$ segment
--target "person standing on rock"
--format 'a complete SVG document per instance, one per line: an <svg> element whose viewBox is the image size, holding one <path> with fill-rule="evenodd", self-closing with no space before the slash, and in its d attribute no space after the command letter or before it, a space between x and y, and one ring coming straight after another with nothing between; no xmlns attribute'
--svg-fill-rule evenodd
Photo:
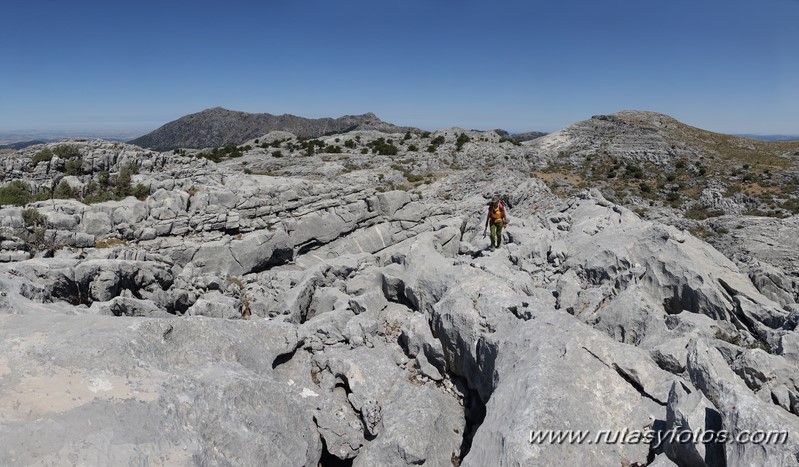
<svg viewBox="0 0 799 467"><path fill-rule="evenodd" d="M500 247L502 239L502 229L508 222L504 204L501 201L499 195L494 195L488 206L488 213L485 226L486 229L490 228L491 252L495 250L495 249Z"/></svg>

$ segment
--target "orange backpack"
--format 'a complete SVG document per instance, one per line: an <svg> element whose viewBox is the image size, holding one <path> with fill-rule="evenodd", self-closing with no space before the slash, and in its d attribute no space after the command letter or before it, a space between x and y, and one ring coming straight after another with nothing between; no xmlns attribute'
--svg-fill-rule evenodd
<svg viewBox="0 0 799 467"><path fill-rule="evenodd" d="M498 223L502 221L503 221L502 210L502 202L498 203L496 208L493 208L493 209L489 207L489 214L493 223Z"/></svg>

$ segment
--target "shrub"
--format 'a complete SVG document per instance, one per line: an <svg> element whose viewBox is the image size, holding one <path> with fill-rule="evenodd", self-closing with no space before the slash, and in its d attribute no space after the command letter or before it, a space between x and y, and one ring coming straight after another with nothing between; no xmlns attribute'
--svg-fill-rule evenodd
<svg viewBox="0 0 799 467"><path fill-rule="evenodd" d="M398 152L398 148L392 144L394 142L391 140L386 141L383 137L381 137L367 144L367 146L371 147L374 153L382 155L396 155Z"/></svg>
<svg viewBox="0 0 799 467"><path fill-rule="evenodd" d="M120 169L120 171L116 178L116 181L114 190L118 197L125 197L131 193L131 180L132 176L138 169L138 167L132 164L128 164Z"/></svg>
<svg viewBox="0 0 799 467"><path fill-rule="evenodd" d="M419 150L419 149L416 145L412 144L411 143L408 147L408 150L414 152L418 152Z"/></svg>
<svg viewBox="0 0 799 467"><path fill-rule="evenodd" d="M445 143L445 139L443 135L439 135L431 141L431 144L437 146L439 146Z"/></svg>
<svg viewBox="0 0 799 467"><path fill-rule="evenodd" d="M139 183L131 190L130 194L138 199L142 201L146 199L149 196L150 192L149 188L143 184Z"/></svg>
<svg viewBox="0 0 799 467"><path fill-rule="evenodd" d="M34 207L29 209L24 209L21 214L24 223L26 227L31 227L44 225L45 221L45 217L37 210Z"/></svg>
<svg viewBox="0 0 799 467"><path fill-rule="evenodd" d="M53 193L53 198L58 199L70 199L75 198L76 194L72 187L64 180L62 180L55 189Z"/></svg>
<svg viewBox="0 0 799 467"><path fill-rule="evenodd" d="M426 138L430 138L431 134L432 133L428 131L424 131L421 136L421 138L428 139Z"/></svg>
<svg viewBox="0 0 799 467"><path fill-rule="evenodd" d="M703 220L708 218L721 216L724 215L724 212L720 210L710 210L704 207L700 206L695 206L685 211L684 217L688 219L699 220Z"/></svg>
<svg viewBox="0 0 799 467"><path fill-rule="evenodd" d="M362 148L361 150L361 154L368 154L369 151L368 148Z"/></svg>
<svg viewBox="0 0 799 467"><path fill-rule="evenodd" d="M631 177L639 179L642 179L644 176L643 170L637 166L632 164L628 164L625 169L625 174L627 177Z"/></svg>
<svg viewBox="0 0 799 467"><path fill-rule="evenodd" d="M73 159L67 161L65 165L65 174L73 176L79 176L83 174L83 168L82 170L83 162L83 158L77 158Z"/></svg>
<svg viewBox="0 0 799 467"><path fill-rule="evenodd" d="M68 158L77 157L81 155L77 147L73 145L63 144L59 144L53 151L58 157L66 159Z"/></svg>
<svg viewBox="0 0 799 467"><path fill-rule="evenodd" d="M347 140L344 144L344 147L351 149L355 149L356 148L356 144L354 140L350 139L351 140Z"/></svg>
<svg viewBox="0 0 799 467"><path fill-rule="evenodd" d="M50 149L45 147L45 148L39 151L33 156L32 161L34 166L41 162L49 161L53 158L53 153Z"/></svg>
<svg viewBox="0 0 799 467"><path fill-rule="evenodd" d="M471 141L471 138L467 135L465 133L461 133L458 137L456 141L456 151L460 151L465 143Z"/></svg>
<svg viewBox="0 0 799 467"><path fill-rule="evenodd" d="M276 158L282 158L283 156L282 152L279 150L275 151L273 151L271 155Z"/></svg>
<svg viewBox="0 0 799 467"><path fill-rule="evenodd" d="M652 187L646 183L643 182L639 184L639 188L642 193L649 193L652 191Z"/></svg>
<svg viewBox="0 0 799 467"><path fill-rule="evenodd" d="M405 139L406 141L411 139L411 135L410 131L407 131L404 137L404 141Z"/></svg>
<svg viewBox="0 0 799 467"><path fill-rule="evenodd" d="M11 205L22 206L30 202L32 197L28 186L23 182L19 180L14 180L8 185L0 188L0 205Z"/></svg>

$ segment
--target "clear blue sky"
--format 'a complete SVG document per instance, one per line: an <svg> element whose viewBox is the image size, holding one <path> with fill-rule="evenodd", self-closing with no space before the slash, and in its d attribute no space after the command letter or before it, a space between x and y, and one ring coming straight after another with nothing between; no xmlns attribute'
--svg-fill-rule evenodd
<svg viewBox="0 0 799 467"><path fill-rule="evenodd" d="M695 126L728 133L799 134L799 0L755 0L453 1L448 0L362 1L358 0L188 1L98 1L29 0L4 2L0 9L0 130L129 130L147 132L175 118L215 106L251 112L286 113L314 117L374 112L385 121L429 129L460 126L465 128L551 131L594 115L632 108L664 112Z"/></svg>

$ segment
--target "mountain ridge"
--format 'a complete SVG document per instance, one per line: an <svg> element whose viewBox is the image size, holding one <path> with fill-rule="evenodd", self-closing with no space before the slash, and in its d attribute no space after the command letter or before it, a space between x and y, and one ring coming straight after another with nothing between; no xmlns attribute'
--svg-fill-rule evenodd
<svg viewBox="0 0 799 467"><path fill-rule="evenodd" d="M273 131L288 131L300 137L311 138L359 130L375 130L394 133L420 130L409 127L402 127L383 121L373 113L369 112L361 115L346 115L336 118L327 117L312 119L289 114L277 115L266 113L250 113L231 110L220 107L213 107L196 113L187 115L162 126L151 132L129 142L142 147L163 151L177 148L192 148L196 149L241 144L248 140L259 137Z"/></svg>

